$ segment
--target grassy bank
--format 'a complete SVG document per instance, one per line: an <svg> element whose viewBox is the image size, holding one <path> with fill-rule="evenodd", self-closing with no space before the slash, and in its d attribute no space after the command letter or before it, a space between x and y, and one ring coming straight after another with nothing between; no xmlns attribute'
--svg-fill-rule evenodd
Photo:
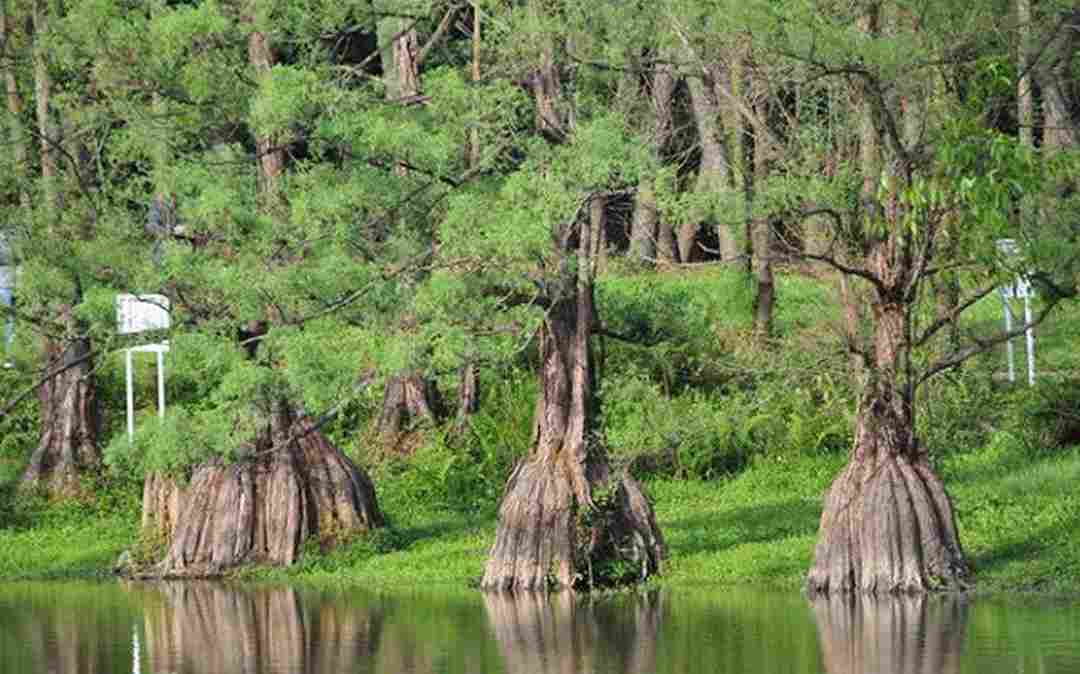
<svg viewBox="0 0 1080 674"><path fill-rule="evenodd" d="M734 478L712 481L659 479L648 485L671 553L662 584L753 584L797 589L811 560L824 490L844 461L839 454L793 460L760 460ZM976 589L989 592L1034 591L1071 594L1080 592L1080 496L1075 487L1080 477L1080 450L1036 458L1006 440L941 464L956 503L962 540L976 572ZM467 514L440 507L420 507L395 498L393 480L380 486L384 506L394 524L388 529L325 556L312 549L297 568L289 570L253 570L246 573L253 578L394 587L445 584L464 586L478 579L495 529L493 508ZM22 511L23 525L0 528L0 579L75 577L106 573L113 560L134 540L138 515L131 497L107 506L32 507Z"/></svg>
<svg viewBox="0 0 1080 674"><path fill-rule="evenodd" d="M844 464L851 439L854 394L845 371L847 360L835 333L837 314L830 284L794 274L781 277L777 339L763 347L748 338L746 280L738 274L708 272L688 275L611 277L597 292L605 323L618 333L638 335L654 346L643 347L608 341L600 347L603 423L613 462L630 468L648 484L670 553L662 584L754 584L797 589L811 561L824 492ZM954 500L963 542L980 590L1080 593L1080 437L1077 338L1080 333L1080 312L1070 306L1039 331L1040 368L1047 374L1036 389L1002 383L1004 352L991 352L928 386L919 401L918 430ZM372 471L390 527L324 555L313 545L294 569L244 571L253 578L386 586L447 584L463 588L478 579L494 534L497 503L510 465L528 448L536 389L529 353L503 371L489 371L481 407L466 441L448 442L442 429L422 429L408 439L412 455L373 446L368 428L379 403L376 395L360 399L327 428L335 442ZM119 554L136 542L139 516L140 476L122 471L89 488L95 498L58 506L16 495L14 484L37 423L31 398L0 430L0 579L75 577L106 573ZM122 409L122 371L114 364L103 366L100 375L105 409ZM995 329L1001 308L996 299L976 308L962 328L977 332ZM119 467L135 466L156 425L149 423ZM0 370L0 386L17 391L16 373ZM176 407L199 404L177 388ZM444 391L454 390L454 380L439 382Z"/></svg>

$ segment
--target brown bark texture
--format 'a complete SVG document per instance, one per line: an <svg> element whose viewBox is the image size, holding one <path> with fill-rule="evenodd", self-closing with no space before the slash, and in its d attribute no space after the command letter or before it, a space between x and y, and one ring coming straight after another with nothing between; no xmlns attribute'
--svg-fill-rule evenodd
<svg viewBox="0 0 1080 674"><path fill-rule="evenodd" d="M75 339L64 344L52 340L45 342L46 362L51 370L64 370L50 379L38 390L41 403L41 434L39 442L22 477L23 487L42 487L53 496L64 497L77 495L80 491L79 478L100 467L101 457L98 444L100 420L89 340Z"/></svg>
<svg viewBox="0 0 1080 674"><path fill-rule="evenodd" d="M878 595L962 588L969 574L957 532L953 508L940 478L936 475L914 433L911 399L896 384L899 366L902 362L907 318L905 306L880 300L874 306L875 325L873 362L857 413L854 446L851 462L834 482L826 496L814 561L806 582L810 594L859 592Z"/></svg>
<svg viewBox="0 0 1080 674"><path fill-rule="evenodd" d="M257 159L259 164L259 197L262 210L272 212L280 205L280 177L284 171L285 156L282 148L276 147L273 139L260 135L256 140ZM267 77L276 60L266 33L254 30L248 37L248 49L249 63L255 71L257 77L261 79Z"/></svg>
<svg viewBox="0 0 1080 674"><path fill-rule="evenodd" d="M900 222L898 196L902 183L910 178L901 162L891 162L883 173L884 146L878 126L882 96L864 81L854 91L862 121L859 150L864 182L860 201L867 217L880 220L883 228L867 245L863 266L871 280L872 339L869 345L858 344L854 334L850 335L851 346L862 365L863 392L857 408L854 444L851 459L826 495L813 566L808 574L807 587L810 595L857 593L880 595L962 588L970 575L960 543L951 502L915 434L911 315L918 281L911 254L910 230ZM874 35L878 29L877 6L871 6L859 23L861 30ZM903 120L907 138L912 137L921 121L918 110L908 110ZM890 192L879 204L878 189L884 178Z"/></svg>
<svg viewBox="0 0 1080 674"><path fill-rule="evenodd" d="M377 503L374 487L369 477L326 439L307 415L278 402L269 421L250 448L250 455L230 464L218 459L197 466L188 485L176 494L177 487L155 475L144 491L144 524L153 524L160 531L172 531L165 557L151 574L166 577L210 577L244 564L289 565L297 560L302 543L315 536L325 548L354 534L383 525L384 520ZM154 508L178 509L174 516Z"/></svg>
<svg viewBox="0 0 1080 674"><path fill-rule="evenodd" d="M662 222L656 195L656 175L644 175L638 183L631 226L630 245L631 256L636 261L648 264L655 260L664 263L671 263L675 261L674 235L670 224ZM655 65L651 79L650 110L652 153L656 166L660 165L674 129L673 99L676 83L674 68L669 62Z"/></svg>
<svg viewBox="0 0 1080 674"><path fill-rule="evenodd" d="M731 154L724 128L722 110L715 85L716 79L725 75L720 66L708 65L702 67L686 78L690 95L691 107L697 129L701 156L699 170L694 189L696 194L712 196L732 191L732 165ZM697 234L707 219L704 213L694 212L680 229L678 237L680 262L692 262ZM729 223L715 222L720 256L724 260L733 260L739 257L738 245ZM689 60L698 58L688 46L684 51Z"/></svg>
<svg viewBox="0 0 1080 674"><path fill-rule="evenodd" d="M968 623L968 602L961 597L932 598L922 595L886 598L837 596L813 600L813 605L825 671L829 674L958 674L961 670Z"/></svg>
<svg viewBox="0 0 1080 674"><path fill-rule="evenodd" d="M461 379L458 389L458 404L455 422L455 431L460 434L468 427L471 417L479 410L480 393L479 368L473 363L467 363L461 370Z"/></svg>
<svg viewBox="0 0 1080 674"><path fill-rule="evenodd" d="M383 25L384 30L379 36L380 44L390 45L385 49L383 65L387 99L391 101L406 99L419 95L420 91L419 65L417 59L419 51L419 35L409 19L387 19Z"/></svg>
<svg viewBox="0 0 1080 674"><path fill-rule="evenodd" d="M9 119L9 141L15 162L15 172L19 183L23 186L29 167L29 156L28 147L19 118L23 110L23 101L19 91L16 72L5 56L4 62L0 63ZM8 46L12 36L9 26L9 20L6 1L0 4L0 53L7 55L14 50L9 51ZM26 212L31 208L29 192L23 187L19 188L19 204Z"/></svg>
<svg viewBox="0 0 1080 674"><path fill-rule="evenodd" d="M410 430L418 423L436 424L442 414L442 400L434 382L415 372L408 372L389 377L385 385L382 410L377 421L377 430L384 438L395 438L401 434Z"/></svg>
<svg viewBox="0 0 1080 674"><path fill-rule="evenodd" d="M593 298L593 239L586 214L578 233L578 261L576 273L564 272L560 289L540 330L541 384L536 413L534 445L529 456L518 463L508 481L500 507L496 540L489 555L481 585L486 590L538 590L594 586L601 583L640 580L658 571L666 549L650 503L639 485L628 474L612 475L600 435L594 425L594 370L589 338L596 319ZM570 243L565 244L562 253L570 255Z"/></svg>

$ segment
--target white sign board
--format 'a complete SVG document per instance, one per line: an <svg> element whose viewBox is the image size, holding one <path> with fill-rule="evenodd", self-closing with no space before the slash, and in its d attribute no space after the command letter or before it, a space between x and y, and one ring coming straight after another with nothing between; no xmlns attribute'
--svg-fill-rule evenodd
<svg viewBox="0 0 1080 674"><path fill-rule="evenodd" d="M134 334L146 331L168 329L171 324L169 298L163 295L155 294L143 295L121 294L116 298L118 334Z"/></svg>

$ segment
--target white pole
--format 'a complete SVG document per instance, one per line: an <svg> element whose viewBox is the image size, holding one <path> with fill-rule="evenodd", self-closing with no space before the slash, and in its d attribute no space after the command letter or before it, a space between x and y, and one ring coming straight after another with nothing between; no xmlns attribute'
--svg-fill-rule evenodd
<svg viewBox="0 0 1080 674"><path fill-rule="evenodd" d="M133 626L133 674L141 674L141 657L137 626Z"/></svg>
<svg viewBox="0 0 1080 674"><path fill-rule="evenodd" d="M126 395L127 417L127 426L129 443L133 442L134 430L134 394L133 371L133 358L132 351L129 349L125 352L126 356Z"/></svg>
<svg viewBox="0 0 1080 674"><path fill-rule="evenodd" d="M1032 326L1032 313L1030 299L1030 293L1026 293L1024 298L1025 312L1025 324L1027 327L1025 332L1026 342L1028 373L1028 380L1029 386L1035 386L1035 338Z"/></svg>
<svg viewBox="0 0 1080 674"><path fill-rule="evenodd" d="M164 419L165 413L165 394L164 371L164 354L162 350L156 351L157 369L158 403L158 407L159 419Z"/></svg>
<svg viewBox="0 0 1080 674"><path fill-rule="evenodd" d="M1011 337L1006 342L1007 351L1008 369L1008 378L1010 383L1014 383L1016 378L1015 371L1015 360L1014 347ZM1002 294L1002 299L1004 308L1005 326L1006 333L1012 332L1012 318L1011 309L1007 295Z"/></svg>

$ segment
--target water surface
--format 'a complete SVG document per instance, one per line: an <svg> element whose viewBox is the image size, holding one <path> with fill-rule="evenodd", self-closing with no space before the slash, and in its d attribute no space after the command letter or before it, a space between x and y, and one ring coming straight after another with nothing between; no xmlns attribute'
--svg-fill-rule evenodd
<svg viewBox="0 0 1080 674"><path fill-rule="evenodd" d="M512 598L459 590L385 594L357 590L321 591L283 587L250 587L200 582L192 583L0 583L0 673L97 674L101 673L182 674L447 673L728 673L931 674L1080 673L1080 603L1026 600L999 601L939 597L811 602L798 595L734 589L670 590L592 599L564 596Z"/></svg>

